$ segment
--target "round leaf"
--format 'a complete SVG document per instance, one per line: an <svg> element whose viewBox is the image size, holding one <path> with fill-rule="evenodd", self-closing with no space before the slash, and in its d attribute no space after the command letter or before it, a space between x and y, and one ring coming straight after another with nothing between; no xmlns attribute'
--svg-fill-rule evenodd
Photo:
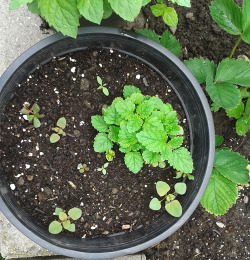
<svg viewBox="0 0 250 260"><path fill-rule="evenodd" d="M51 143L55 143L60 140L60 136L57 134L53 133L50 137L50 141Z"/></svg>
<svg viewBox="0 0 250 260"><path fill-rule="evenodd" d="M69 228L67 229L71 232L75 232L75 224L71 224Z"/></svg>
<svg viewBox="0 0 250 260"><path fill-rule="evenodd" d="M70 220L67 220L63 222L63 226L65 229L69 229L71 225Z"/></svg>
<svg viewBox="0 0 250 260"><path fill-rule="evenodd" d="M55 215L59 215L60 212L63 212L63 209L59 208L56 208L55 211Z"/></svg>
<svg viewBox="0 0 250 260"><path fill-rule="evenodd" d="M66 221L67 219L67 214L63 212L60 212L59 215L59 219L62 221Z"/></svg>
<svg viewBox="0 0 250 260"><path fill-rule="evenodd" d="M33 124L35 128L41 127L40 126L41 124L38 118L36 117L34 117Z"/></svg>
<svg viewBox="0 0 250 260"><path fill-rule="evenodd" d="M58 221L54 221L50 223L49 228L49 232L52 234L57 234L61 232L62 230L62 226Z"/></svg>
<svg viewBox="0 0 250 260"><path fill-rule="evenodd" d="M174 187L175 191L181 195L185 194L186 192L187 187L185 183L176 183Z"/></svg>
<svg viewBox="0 0 250 260"><path fill-rule="evenodd" d="M80 218L82 214L82 211L78 208L73 208L68 211L68 215L74 220L76 220Z"/></svg>
<svg viewBox="0 0 250 260"><path fill-rule="evenodd" d="M182 214L182 207L180 203L178 202L180 201L174 200L168 203L166 203L165 208L167 212L171 215L175 217L180 217Z"/></svg>
<svg viewBox="0 0 250 260"><path fill-rule="evenodd" d="M61 118L57 121L57 126L58 126L63 129L66 127L66 119L63 117Z"/></svg>
<svg viewBox="0 0 250 260"><path fill-rule="evenodd" d="M150 209L155 210L159 210L161 207L161 203L157 198L153 198L150 202L149 207Z"/></svg>
<svg viewBox="0 0 250 260"><path fill-rule="evenodd" d="M156 189L158 194L160 195L158 196L163 196L167 194L167 193L170 189L169 185L165 182L161 181L158 181L156 185Z"/></svg>

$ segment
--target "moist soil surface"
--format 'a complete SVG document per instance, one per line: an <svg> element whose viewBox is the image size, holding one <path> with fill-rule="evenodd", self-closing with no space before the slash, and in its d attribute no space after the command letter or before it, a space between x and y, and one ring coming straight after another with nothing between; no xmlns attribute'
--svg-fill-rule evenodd
<svg viewBox="0 0 250 260"><path fill-rule="evenodd" d="M108 164L106 176L96 169L103 167L107 161L104 153L100 154L95 152L93 148L93 141L97 133L91 124L91 116L102 114L102 109L110 105L115 98L123 96L123 85L136 85L144 95L157 96L165 102L172 104L177 113L181 125L188 134L185 116L178 99L174 92L160 76L159 74L135 59L112 50L94 49L88 49L83 51L55 58L47 64L39 68L24 81L19 84L11 101L6 105L1 123L0 151L2 168L6 175L9 184L16 199L22 208L38 222L48 227L51 221L58 219L52 214L57 206L67 211L74 207L80 208L83 213L82 217L76 221L76 232L62 231L67 235L78 237L96 237L126 231L130 232L138 227L154 220L162 211L155 212L149 209L149 203L153 195L157 196L155 190L155 183L160 180L166 181L172 185L176 182L174 169L168 165L163 169L146 164L138 174L132 174L124 164L124 154L119 151L118 146L114 145L115 159ZM24 102L39 104L41 127L35 128L20 113ZM57 120L65 116L67 124L65 130L66 136L61 138L57 143L50 143L49 139ZM102 90L98 90L97 75L101 77L109 91L109 96L105 96ZM81 174L77 168L80 163L87 164L89 170ZM188 138L184 138L184 145L188 146Z"/></svg>

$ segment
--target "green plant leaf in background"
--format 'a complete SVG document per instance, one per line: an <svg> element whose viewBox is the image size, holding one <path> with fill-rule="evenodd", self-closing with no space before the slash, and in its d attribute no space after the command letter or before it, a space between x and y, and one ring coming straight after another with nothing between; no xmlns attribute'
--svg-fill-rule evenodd
<svg viewBox="0 0 250 260"><path fill-rule="evenodd" d="M236 121L236 130L237 134L242 136L242 135L246 134L249 129L250 131L250 117L248 116L244 116L240 118Z"/></svg>
<svg viewBox="0 0 250 260"><path fill-rule="evenodd" d="M159 36L153 31L149 29L139 29L141 30L137 30L136 32L154 41L158 43L160 43Z"/></svg>
<svg viewBox="0 0 250 260"><path fill-rule="evenodd" d="M233 109L227 109L226 112L229 117L233 117L237 119L239 119L242 115L244 111L244 104L243 102L239 102L241 103L236 107Z"/></svg>
<svg viewBox="0 0 250 260"><path fill-rule="evenodd" d="M250 67L249 62L246 61L241 59L230 59L229 58L222 60L222 61L218 66L216 74L215 79L216 82L227 83L237 84L243 86L248 86L250 83Z"/></svg>
<svg viewBox="0 0 250 260"><path fill-rule="evenodd" d="M164 11L162 15L163 21L168 25L174 27L176 27L178 22L178 17L176 12L174 8L170 7L167 7Z"/></svg>
<svg viewBox="0 0 250 260"><path fill-rule="evenodd" d="M207 85L206 90L213 101L218 105L226 109L232 109L239 105L240 101L241 103L241 98L239 89L235 85L228 83L224 83L222 84L215 84Z"/></svg>
<svg viewBox="0 0 250 260"><path fill-rule="evenodd" d="M41 15L45 17L50 26L52 26L58 31L62 32L62 34L70 36L76 39L79 23L79 12L77 8L77 0L38 0L38 4L41 11Z"/></svg>
<svg viewBox="0 0 250 260"><path fill-rule="evenodd" d="M250 44L250 10L250 2L249 0L245 0L243 1L242 10L242 16L243 34L241 35L242 41L243 39L246 43Z"/></svg>
<svg viewBox="0 0 250 260"><path fill-rule="evenodd" d="M241 10L238 5L237 5L232 1L234 0L214 0L211 4L210 8L211 14L213 18L219 25L222 29L231 34L236 35L240 35L242 32L242 14Z"/></svg>
<svg viewBox="0 0 250 260"><path fill-rule="evenodd" d="M99 24L100 24L103 16L103 0L90 0L92 1L86 0L77 0L77 6L80 13L80 14L84 16L84 18L94 23Z"/></svg>
<svg viewBox="0 0 250 260"><path fill-rule="evenodd" d="M41 12L38 5L38 1L37 0L33 0L32 2L27 4L28 8L29 11L40 16L41 14Z"/></svg>
<svg viewBox="0 0 250 260"><path fill-rule="evenodd" d="M140 89L134 86L130 85L125 85L123 90L123 94L124 98L126 98L130 97L133 93L141 93Z"/></svg>
<svg viewBox="0 0 250 260"><path fill-rule="evenodd" d="M25 5L32 2L34 0L11 0L10 3L9 9L12 10L18 9L20 6L24 6Z"/></svg>
<svg viewBox="0 0 250 260"><path fill-rule="evenodd" d="M91 116L91 121L92 125L97 131L102 132L107 132L108 130L108 125L105 121L103 116L95 115L97 116Z"/></svg>
<svg viewBox="0 0 250 260"><path fill-rule="evenodd" d="M161 14L162 16L164 12L167 7L165 4L157 4L150 7L150 8L153 14L157 17L161 16Z"/></svg>
<svg viewBox="0 0 250 260"><path fill-rule="evenodd" d="M112 14L113 11L108 1L109 0L103 0L103 11L104 11L103 15L103 19L105 19L109 18Z"/></svg>
<svg viewBox="0 0 250 260"><path fill-rule="evenodd" d="M179 6L190 7L191 7L191 5L190 0L171 0L172 2L178 4Z"/></svg>
<svg viewBox="0 0 250 260"><path fill-rule="evenodd" d="M128 169L134 173L138 173L142 167L143 163L143 159L141 154L138 152L129 152L127 153L126 153L124 158L126 166L128 167Z"/></svg>
<svg viewBox="0 0 250 260"><path fill-rule="evenodd" d="M223 136L221 136L217 134L215 136L215 144L216 146L220 146L222 143L224 139Z"/></svg>
<svg viewBox="0 0 250 260"><path fill-rule="evenodd" d="M175 55L178 57L181 55L182 49L178 41L169 30L166 30L162 35L160 42L160 44L166 48L170 51Z"/></svg>
<svg viewBox="0 0 250 260"><path fill-rule="evenodd" d="M202 198L201 203L202 205L207 211L216 216L225 214L228 209L235 203L238 196L238 191L236 183L233 182L221 175L217 170L213 169L212 174L205 192Z"/></svg>
<svg viewBox="0 0 250 260"><path fill-rule="evenodd" d="M213 81L215 77L216 71L216 66L213 61L210 61L207 59L204 60L201 56L199 59L197 58L186 60L185 59L184 63L192 73L198 82L201 84L208 81Z"/></svg>
<svg viewBox="0 0 250 260"><path fill-rule="evenodd" d="M113 10L121 17L125 20L133 22L134 20L138 15L141 9L143 2L142 4L142 0L108 0Z"/></svg>

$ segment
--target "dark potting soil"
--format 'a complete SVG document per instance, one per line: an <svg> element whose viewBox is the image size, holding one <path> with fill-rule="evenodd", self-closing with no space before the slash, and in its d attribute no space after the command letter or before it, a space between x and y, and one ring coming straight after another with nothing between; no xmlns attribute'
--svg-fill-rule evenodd
<svg viewBox="0 0 250 260"><path fill-rule="evenodd" d="M137 174L130 173L124 163L124 155L114 145L115 159L108 164L106 176L96 170L107 162L104 154L95 153L93 147L93 141L97 131L91 126L91 116L101 114L102 108L111 104L114 98L122 96L123 85L134 85L140 88L143 94L153 96L157 95L165 102L172 104L178 115L181 126L188 132L185 116L177 97L161 76L138 60L112 50L94 49L87 50L56 58L39 68L31 75L16 87L14 98L6 105L1 123L0 148L1 166L18 204L38 222L48 226L50 222L57 219L53 214L56 207L62 208L66 211L73 207L79 207L83 213L82 218L76 221L76 232L63 231L65 234L78 237L96 237L123 231L131 231L154 220L162 211L156 212L149 209L149 203L152 196L156 196L155 183L160 180L175 184L175 170L168 165L165 169L144 165L141 171ZM20 113L24 102L29 102L32 106L35 102L41 107L40 114L41 127L35 129ZM61 138L57 143L51 144L49 140L57 121L61 117L65 117L67 122L65 131L67 135ZM98 90L97 75L106 83L110 93L108 97L103 94L102 90ZM81 174L77 167L79 163L88 164L89 170ZM183 143L188 147L188 140L186 136Z"/></svg>

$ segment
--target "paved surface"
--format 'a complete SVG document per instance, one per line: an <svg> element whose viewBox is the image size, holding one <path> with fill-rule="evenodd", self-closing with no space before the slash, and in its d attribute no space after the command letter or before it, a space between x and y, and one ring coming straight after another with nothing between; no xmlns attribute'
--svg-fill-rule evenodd
<svg viewBox="0 0 250 260"><path fill-rule="evenodd" d="M19 10L9 11L9 7L8 7L10 0L0 0L0 77L7 67L22 53L32 45L54 33L52 30L41 31L40 28L41 22L41 18L28 12L26 8L20 8ZM3 257L7 259L27 259L42 260L53 259L55 260L72 259L59 256L54 257L50 257L53 253L37 245L27 238L8 222L8 221L0 211L0 251ZM140 254L118 258L115 260L146 260L145 256ZM40 257L45 256L47 257Z"/></svg>

